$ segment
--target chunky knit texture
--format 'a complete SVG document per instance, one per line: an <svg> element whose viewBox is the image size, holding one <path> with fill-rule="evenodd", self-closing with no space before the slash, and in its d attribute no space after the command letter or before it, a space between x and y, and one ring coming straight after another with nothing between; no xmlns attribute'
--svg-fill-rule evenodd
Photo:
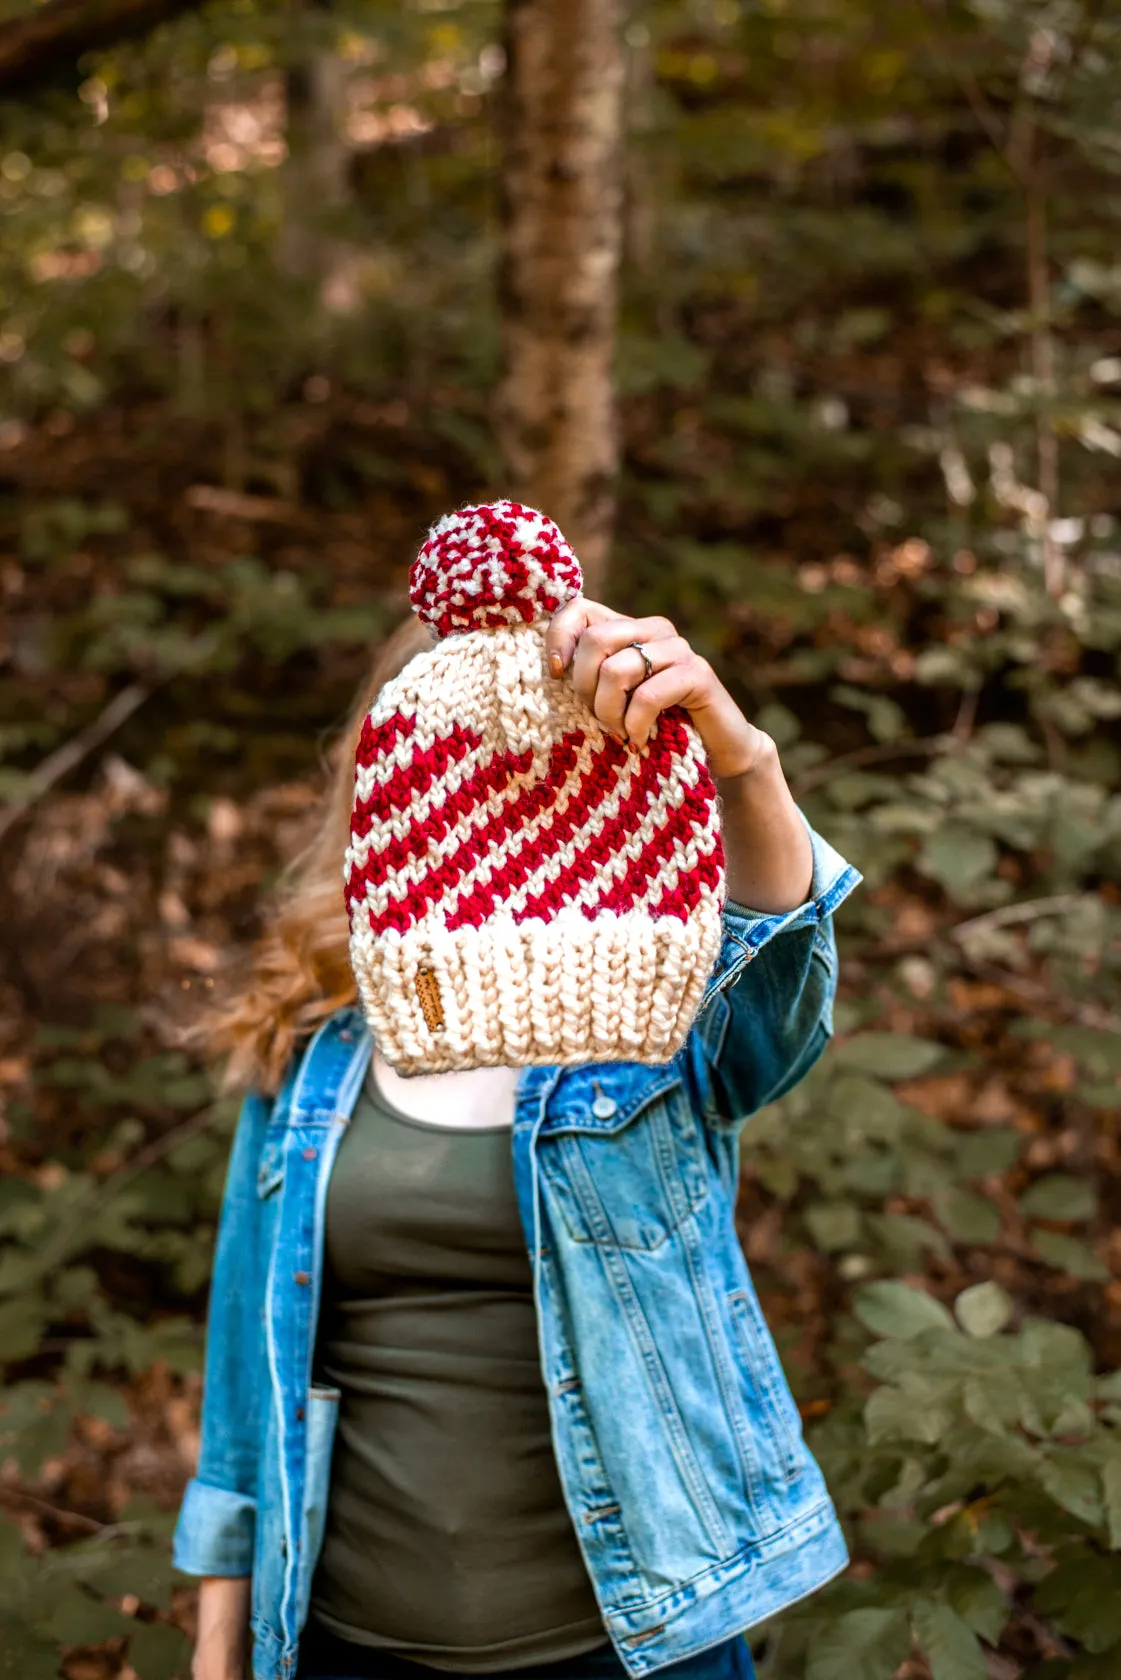
<svg viewBox="0 0 1121 1680"><path fill-rule="evenodd" d="M502 502L450 515L433 528L413 567L410 592L417 612L444 640L415 658L376 698L365 723L357 756L352 834L345 870L352 961L363 1006L383 1056L403 1074L500 1065L561 1064L611 1060L668 1061L684 1042L719 947L724 873L716 794L696 732L680 707L661 714L647 747L634 752L605 733L565 678L553 679L546 670L544 640L548 618L581 588L579 565L554 523L532 510Z"/></svg>
<svg viewBox="0 0 1121 1680"><path fill-rule="evenodd" d="M410 597L419 618L441 637L460 631L497 628L505 624L531 623L550 616L582 589L582 574L573 552L552 520L518 503L503 501L488 506L472 507L447 515L433 527L413 566L410 578Z"/></svg>

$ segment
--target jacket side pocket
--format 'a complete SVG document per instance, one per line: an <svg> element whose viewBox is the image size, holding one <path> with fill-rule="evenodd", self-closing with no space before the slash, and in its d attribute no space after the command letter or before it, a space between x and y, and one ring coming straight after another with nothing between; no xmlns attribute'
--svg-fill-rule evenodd
<svg viewBox="0 0 1121 1680"><path fill-rule="evenodd" d="M727 1296L727 1301L745 1362L746 1373L758 1405L758 1422L770 1438L780 1475L788 1481L795 1479L804 1467L800 1417L786 1381L773 1340L753 1291L738 1288Z"/></svg>
<svg viewBox="0 0 1121 1680"><path fill-rule="evenodd" d="M297 1627L301 1630L306 1621L313 1577L323 1543L330 1487L331 1462L339 1412L340 1392L338 1388L314 1384L308 1389L306 1407L306 1464L304 1506L302 1515Z"/></svg>

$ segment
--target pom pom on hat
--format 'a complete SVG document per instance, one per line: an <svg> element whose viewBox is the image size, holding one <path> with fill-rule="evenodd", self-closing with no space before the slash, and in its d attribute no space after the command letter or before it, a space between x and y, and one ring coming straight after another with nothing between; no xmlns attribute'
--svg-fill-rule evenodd
<svg viewBox="0 0 1121 1680"><path fill-rule="evenodd" d="M582 590L582 576L577 558L554 522L542 514L519 503L505 500L491 504L470 506L447 515L433 526L410 571L410 597L417 616L440 637L549 618Z"/></svg>

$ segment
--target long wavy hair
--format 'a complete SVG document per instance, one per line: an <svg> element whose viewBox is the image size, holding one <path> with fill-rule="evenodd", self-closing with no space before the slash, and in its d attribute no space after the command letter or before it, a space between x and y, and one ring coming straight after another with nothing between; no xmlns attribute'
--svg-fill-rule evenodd
<svg viewBox="0 0 1121 1680"><path fill-rule="evenodd" d="M292 1055L327 1017L357 997L349 960L349 930L343 895L343 861L350 834L355 755L364 718L374 695L418 653L431 646L431 636L412 615L383 643L347 720L327 756L328 775L322 819L313 839L286 867L266 909L267 930L250 952L247 971L228 1002L215 1004L193 1034L215 1058L225 1058L223 1089L255 1088L265 1094L276 1093Z"/></svg>

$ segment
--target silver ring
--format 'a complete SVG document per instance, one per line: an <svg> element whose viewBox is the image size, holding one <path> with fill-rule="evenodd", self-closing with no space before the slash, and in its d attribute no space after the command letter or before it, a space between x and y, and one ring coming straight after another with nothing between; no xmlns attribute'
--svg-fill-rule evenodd
<svg viewBox="0 0 1121 1680"><path fill-rule="evenodd" d="M639 641L634 641L627 645L638 651L644 662L645 668L645 672L643 680L649 680L654 673L654 668L652 662L644 645Z"/></svg>

